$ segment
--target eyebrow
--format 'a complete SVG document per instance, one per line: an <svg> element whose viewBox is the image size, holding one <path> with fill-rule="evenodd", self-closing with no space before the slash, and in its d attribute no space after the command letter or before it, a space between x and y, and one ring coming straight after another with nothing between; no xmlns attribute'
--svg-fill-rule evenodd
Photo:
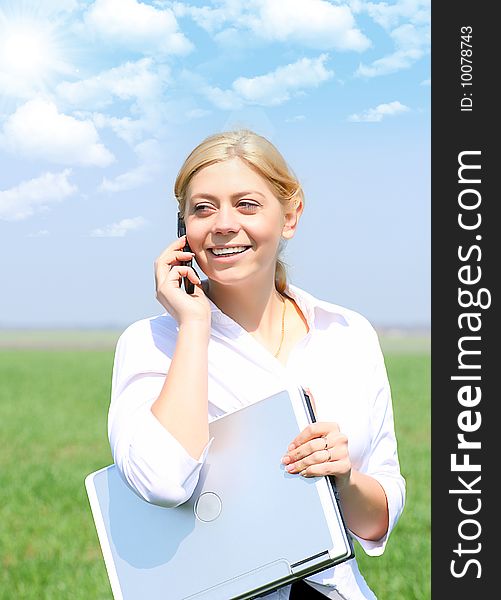
<svg viewBox="0 0 501 600"><path fill-rule="evenodd" d="M252 190L244 191L232 194L231 197L233 199L241 197L246 195L253 194L257 194L265 198L264 194L258 191ZM190 200L194 200L198 198L204 198L212 200L218 200L218 197L211 194L205 193L198 193L191 196Z"/></svg>

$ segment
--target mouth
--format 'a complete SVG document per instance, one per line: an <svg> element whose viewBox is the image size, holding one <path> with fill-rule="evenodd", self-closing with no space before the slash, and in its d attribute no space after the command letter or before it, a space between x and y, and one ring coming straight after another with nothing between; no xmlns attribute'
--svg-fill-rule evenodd
<svg viewBox="0 0 501 600"><path fill-rule="evenodd" d="M237 246L221 248L210 248L209 250L213 257L219 260L229 260L233 258L241 255L248 251L252 246Z"/></svg>

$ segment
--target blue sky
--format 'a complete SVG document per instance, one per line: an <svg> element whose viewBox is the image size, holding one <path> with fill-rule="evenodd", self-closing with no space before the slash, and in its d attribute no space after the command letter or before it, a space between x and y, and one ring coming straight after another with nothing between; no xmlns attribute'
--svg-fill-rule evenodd
<svg viewBox="0 0 501 600"><path fill-rule="evenodd" d="M0 0L0 276L0 326L74 327L121 326L163 310L154 298L153 261L176 236L176 206L172 190L175 177L187 153L209 134L236 126L248 126L269 139L279 148L305 188L306 202L299 230L284 252L291 282L321 298L360 311L377 326L428 326L430 313L430 0L383 2L308 0L204 0L187 2L122 0Z"/></svg>

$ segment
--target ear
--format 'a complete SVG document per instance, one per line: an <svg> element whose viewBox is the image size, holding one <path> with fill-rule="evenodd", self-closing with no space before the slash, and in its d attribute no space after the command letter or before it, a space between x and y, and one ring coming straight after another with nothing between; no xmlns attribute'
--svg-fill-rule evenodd
<svg viewBox="0 0 501 600"><path fill-rule="evenodd" d="M296 207L293 208L284 214L284 224L282 230L282 238L287 239L291 239L294 235L301 215L303 211L304 206L302 200L300 200Z"/></svg>

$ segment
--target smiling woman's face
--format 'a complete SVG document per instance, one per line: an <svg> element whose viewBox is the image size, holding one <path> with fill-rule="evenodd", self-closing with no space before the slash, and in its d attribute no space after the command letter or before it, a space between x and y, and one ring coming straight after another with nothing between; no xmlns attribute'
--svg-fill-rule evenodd
<svg viewBox="0 0 501 600"><path fill-rule="evenodd" d="M236 283L257 274L268 272L273 278L280 237L289 238L293 236L297 210L285 215L280 203L265 180L238 157L205 167L192 178L188 189L185 216L188 241L199 265L208 278L223 284ZM217 256L218 249L233 246L238 253Z"/></svg>

